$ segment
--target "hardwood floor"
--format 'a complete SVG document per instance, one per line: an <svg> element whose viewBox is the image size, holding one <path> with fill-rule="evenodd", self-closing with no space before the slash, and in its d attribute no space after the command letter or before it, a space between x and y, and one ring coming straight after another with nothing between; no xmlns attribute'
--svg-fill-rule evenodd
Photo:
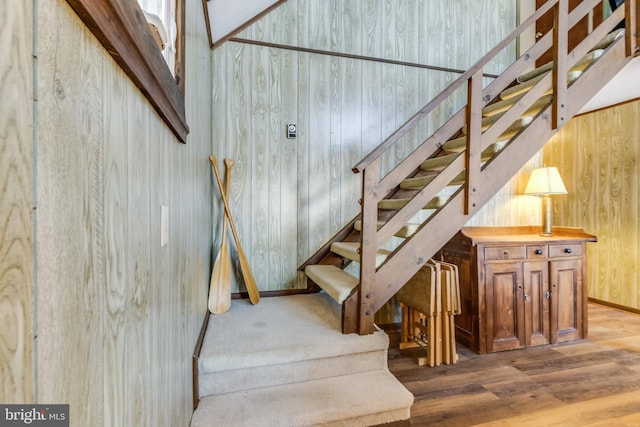
<svg viewBox="0 0 640 427"><path fill-rule="evenodd" d="M414 358L425 353L419 349L398 351L399 332L390 334L389 369L416 397L411 412L411 421L395 425L434 426L587 426L640 426L640 315L629 313L594 304L589 304L589 338L562 344L502 352L480 356L458 345L459 359L456 364L434 367L418 366Z"/></svg>

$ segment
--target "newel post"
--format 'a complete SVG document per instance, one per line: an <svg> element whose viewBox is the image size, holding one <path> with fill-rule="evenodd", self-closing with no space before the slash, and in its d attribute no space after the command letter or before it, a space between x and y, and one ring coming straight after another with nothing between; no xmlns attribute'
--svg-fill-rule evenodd
<svg viewBox="0 0 640 427"><path fill-rule="evenodd" d="M363 336L374 332L376 269L376 253L378 248L377 237L378 199L376 192L379 176L381 162L379 157L363 170L362 212L361 217L362 225L360 237L360 289L358 297L358 333Z"/></svg>
<svg viewBox="0 0 640 427"><path fill-rule="evenodd" d="M559 0L554 9L553 48L553 94L554 94L552 106L552 128L557 129L561 127L565 124L566 116L567 85L568 71L567 66L568 44L568 0Z"/></svg>

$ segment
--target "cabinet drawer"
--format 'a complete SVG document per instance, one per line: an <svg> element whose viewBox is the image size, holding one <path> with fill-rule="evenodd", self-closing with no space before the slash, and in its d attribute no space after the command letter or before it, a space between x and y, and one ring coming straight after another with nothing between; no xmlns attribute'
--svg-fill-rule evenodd
<svg viewBox="0 0 640 427"><path fill-rule="evenodd" d="M517 259L521 259L525 258L525 246L505 246L503 247L486 247L484 250L485 260L498 260Z"/></svg>
<svg viewBox="0 0 640 427"><path fill-rule="evenodd" d="M560 244L558 245L549 245L549 257L559 257L578 256L582 256L582 244Z"/></svg>
<svg viewBox="0 0 640 427"><path fill-rule="evenodd" d="M548 254L548 250L547 245L530 245L532 246L527 246L527 258L530 259L541 259L546 258Z"/></svg>

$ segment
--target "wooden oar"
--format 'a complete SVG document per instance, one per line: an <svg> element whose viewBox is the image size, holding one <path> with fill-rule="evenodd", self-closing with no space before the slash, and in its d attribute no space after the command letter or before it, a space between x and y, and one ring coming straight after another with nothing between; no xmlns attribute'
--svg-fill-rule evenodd
<svg viewBox="0 0 640 427"><path fill-rule="evenodd" d="M208 306L211 313L220 314L227 312L231 304L231 260L227 240L227 216L224 212L223 219L221 245L214 263L210 283ZM225 194L228 195L230 190L231 170L234 163L232 159L225 159Z"/></svg>
<svg viewBox="0 0 640 427"><path fill-rule="evenodd" d="M210 161L213 167L216 178L223 202L226 214L230 224L233 236L235 241L239 259L241 272L252 304L258 304L260 296L258 289L249 264L241 245L231 213L227 196L224 192L219 170L217 166L217 160L215 156L210 156Z"/></svg>

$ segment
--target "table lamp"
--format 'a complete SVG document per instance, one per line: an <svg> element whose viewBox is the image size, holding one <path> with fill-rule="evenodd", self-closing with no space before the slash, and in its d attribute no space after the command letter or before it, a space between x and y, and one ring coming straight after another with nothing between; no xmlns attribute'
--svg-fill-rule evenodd
<svg viewBox="0 0 640 427"><path fill-rule="evenodd" d="M550 195L555 194L567 194L566 188L556 167L541 167L533 170L525 190L525 194L542 196L542 231L539 235L546 236L552 236L552 208Z"/></svg>

